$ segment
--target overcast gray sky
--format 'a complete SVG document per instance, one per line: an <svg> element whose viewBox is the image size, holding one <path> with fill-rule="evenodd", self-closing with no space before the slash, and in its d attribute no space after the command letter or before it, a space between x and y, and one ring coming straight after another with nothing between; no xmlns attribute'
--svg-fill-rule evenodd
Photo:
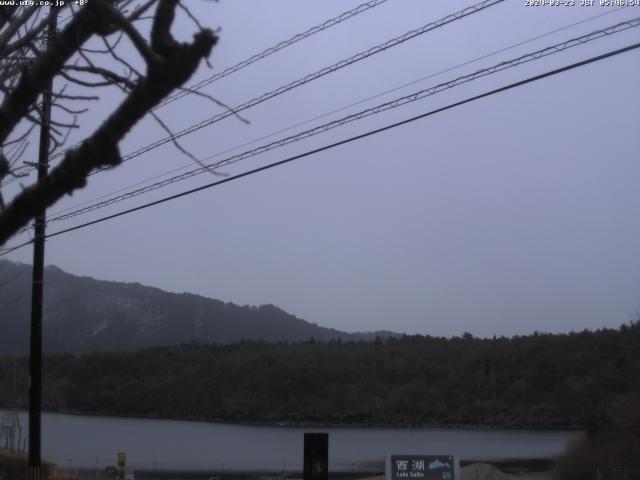
<svg viewBox="0 0 640 480"><path fill-rule="evenodd" d="M414 333L454 336L466 331L481 336L613 327L637 317L640 306L640 122L640 52L635 51L468 104L381 134L165 204L55 238L47 242L46 261L75 274L120 281L135 281L175 292L191 292L240 304L272 304L309 321L347 331L385 329ZM517 43L600 14L611 13L423 81L235 151L240 152L284 136L621 21L640 16L640 7L571 6L526 7L524 0L508 1L416 38L243 112L251 125L230 118L183 138L183 145L201 159ZM233 106L474 3L468 0L392 0L208 86L204 91ZM192 1L188 3L203 24L221 28L220 41L211 58L215 73L363 2L356 1ZM234 174L437 108L481 92L639 41L640 28L633 29L443 92L428 98L220 169ZM48 216L192 162L169 144L133 160L113 171L93 176L85 190L49 209ZM176 131L222 111L210 102L193 94L157 112ZM50 227L51 232L215 180L209 173ZM144 121L121 146L125 154L166 135L157 125ZM187 39L195 29L186 19L180 19L175 34ZM94 112L75 137L76 141L102 118ZM31 248L24 248L8 258L30 263ZM115 97L106 96L97 110L108 111ZM203 67L194 82L214 73Z"/></svg>

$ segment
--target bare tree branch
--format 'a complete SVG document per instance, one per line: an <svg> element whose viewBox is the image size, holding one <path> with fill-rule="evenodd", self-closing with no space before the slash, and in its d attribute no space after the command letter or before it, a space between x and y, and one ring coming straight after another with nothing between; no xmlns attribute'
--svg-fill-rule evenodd
<svg viewBox="0 0 640 480"><path fill-rule="evenodd" d="M145 48L135 46L147 65L146 74L134 82L128 82L129 89L126 97L104 122L75 149L67 151L62 161L42 180L26 188L13 199L0 214L0 245L4 244L9 237L29 222L42 209L52 205L61 198L84 186L91 171L120 164L122 159L117 145L134 126L171 92L185 83L194 73L202 60L207 59L218 38L211 30L203 29L196 33L191 43L178 43L170 32L179 0L159 0L151 31L150 42ZM19 122L28 115L46 81L63 72L66 63L92 35L109 34L115 28L125 31L134 45L144 39L122 23L124 17L106 0L93 0L76 13L70 24L56 36L47 52L41 55L25 73L0 106L0 143L4 143ZM72 99L78 96L59 93L54 97ZM118 84L121 77L110 75L111 82ZM90 73L105 74L95 69ZM74 124L57 122L67 127Z"/></svg>
<svg viewBox="0 0 640 480"><path fill-rule="evenodd" d="M68 26L53 39L51 47L36 60L34 64L23 73L21 78L13 91L6 96L0 107L0 143L4 143L10 133L26 114L29 108L36 100L41 91L45 88L47 84L62 68L64 64L90 36L96 32L108 13L108 9L104 8L105 0L95 0L90 2L76 14Z"/></svg>

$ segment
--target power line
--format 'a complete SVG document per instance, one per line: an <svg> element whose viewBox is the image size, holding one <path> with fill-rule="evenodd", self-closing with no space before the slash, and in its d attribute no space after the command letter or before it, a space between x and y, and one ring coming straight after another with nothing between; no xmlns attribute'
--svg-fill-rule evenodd
<svg viewBox="0 0 640 480"><path fill-rule="evenodd" d="M333 121L239 154L234 155L218 162L201 167L103 201L63 214L50 218L51 222L66 220L149 192L203 173L210 169L228 165L313 136L361 119L417 101L474 80L518 66L568 49L607 36L640 26L640 17L639 17L591 33L520 56L451 80L378 105ZM27 227L18 233L28 229Z"/></svg>
<svg viewBox="0 0 640 480"><path fill-rule="evenodd" d="M123 157L123 163L160 146L192 133L276 97L324 76L389 49L431 31L468 16L480 12L505 0L483 0L483 1L436 21L426 24L419 28L407 32L399 36L377 45L327 67L305 76L235 107L189 127L175 134L166 137L139 149Z"/></svg>
<svg viewBox="0 0 640 480"><path fill-rule="evenodd" d="M421 119L503 92L571 70L640 48L640 42L552 70L468 98L395 123L376 129L296 155L246 172L198 187L129 209L46 235L51 238L138 211L217 186L257 173L264 171L343 145L372 136ZM22 245L13 248L0 254L2 256L32 242L27 242Z"/></svg>
<svg viewBox="0 0 640 480"><path fill-rule="evenodd" d="M123 163L156 148L234 115L315 80L396 46L414 38L453 22L484 10L490 7L505 1L506 0L484 0L476 4L410 31L340 61L330 66L321 69L252 99L246 102L193 125L177 133L158 140L122 157ZM56 158L66 153L66 151L62 151L52 157ZM99 169L91 173L94 174L108 169Z"/></svg>
<svg viewBox="0 0 640 480"><path fill-rule="evenodd" d="M25 246L29 245L33 243L33 239L23 243L12 247L10 248L6 248L0 249L0 256L3 256L13 252Z"/></svg>
<svg viewBox="0 0 640 480"><path fill-rule="evenodd" d="M222 78L238 71L246 67L302 40L327 29L353 17L359 14L369 10L387 1L388 0L372 0L340 14L320 24L310 28L304 32L297 34L286 40L282 41L277 44L234 65L180 92L165 98L156 108L160 108L165 105L192 93L194 90L198 90Z"/></svg>
<svg viewBox="0 0 640 480"><path fill-rule="evenodd" d="M573 27L616 12L627 7L618 7L573 23L527 39L473 59L463 62L396 87L384 91L330 111L313 117L268 134L224 150L203 159L211 159L250 145L301 126L364 103L440 75L498 54L568 29ZM60 215L71 210L75 210L79 207L116 194L179 171L184 170L192 165L188 164L145 179L94 198L60 210L55 215Z"/></svg>
<svg viewBox="0 0 640 480"><path fill-rule="evenodd" d="M462 84L495 73L583 44L593 40L629 29L640 25L639 17L557 44L529 53L508 61L504 61L497 64L437 85L379 105L325 124L276 141L246 152L232 156L218 162L170 178L82 208L50 218L51 222L66 220L149 192L205 172L209 169L231 164L257 155L301 140L366 117L408 104ZM14 235L14 237L30 229L25 227Z"/></svg>
<svg viewBox="0 0 640 480"><path fill-rule="evenodd" d="M172 102L203 88L203 87L240 70L302 40L328 29L343 22L380 5L389 0L371 0L356 7L327 20L320 24L312 27L262 51L206 79L173 95L167 97L158 105L153 110L158 109ZM75 148L80 145L80 142L51 157L53 159L65 154L69 150ZM22 174L31 171L32 167L24 166L19 173ZM73 13L60 22L62 23L74 17ZM6 185L13 182L7 182Z"/></svg>

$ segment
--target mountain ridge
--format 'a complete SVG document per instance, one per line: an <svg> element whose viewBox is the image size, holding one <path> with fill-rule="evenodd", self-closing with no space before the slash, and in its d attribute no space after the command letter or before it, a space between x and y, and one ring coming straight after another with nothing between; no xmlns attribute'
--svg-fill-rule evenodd
<svg viewBox="0 0 640 480"><path fill-rule="evenodd" d="M84 353L94 351L136 350L145 347L193 342L228 344L243 340L254 340L270 342L329 341L338 339L347 341L370 340L380 337L400 336L396 333L384 331L350 333L318 325L295 316L274 305L244 306L187 292L175 293L135 282L131 283L101 280L86 276L73 275L54 265L45 267L43 335L43 348L46 353ZM30 297L31 265L2 260L0 264L0 322L4 323L3 334L0 338L0 355L19 355L28 353L29 338Z"/></svg>

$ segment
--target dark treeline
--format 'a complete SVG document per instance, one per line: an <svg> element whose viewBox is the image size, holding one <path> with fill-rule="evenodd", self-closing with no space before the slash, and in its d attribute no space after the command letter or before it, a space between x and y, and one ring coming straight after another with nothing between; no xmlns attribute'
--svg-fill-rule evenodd
<svg viewBox="0 0 640 480"><path fill-rule="evenodd" d="M293 343L273 344L248 341L230 345L184 344L180 346L150 348L134 352L95 353L78 356L67 354L48 355L44 360L44 407L50 411L249 422L289 422L414 425L419 424L554 427L587 427L599 418L607 402L640 393L640 321L612 329L565 334L538 334L508 338L480 339L467 334L452 339L412 336L368 342ZM18 400L24 408L27 399L28 359L0 358L0 406L10 407Z"/></svg>

